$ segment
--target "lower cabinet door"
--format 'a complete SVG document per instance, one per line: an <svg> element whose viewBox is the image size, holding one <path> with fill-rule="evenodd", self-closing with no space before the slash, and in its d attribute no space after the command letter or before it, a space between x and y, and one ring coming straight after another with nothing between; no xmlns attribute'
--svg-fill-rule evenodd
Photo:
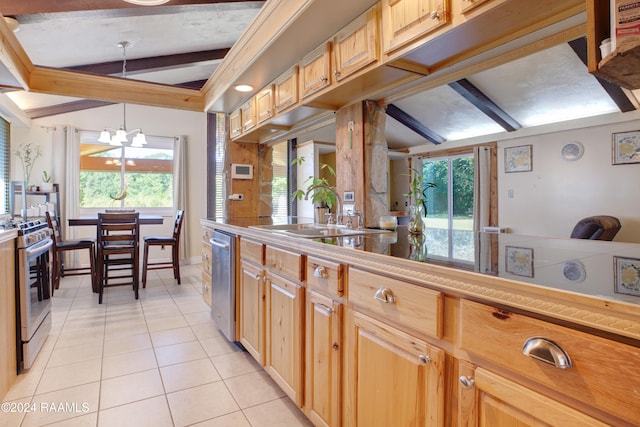
<svg viewBox="0 0 640 427"><path fill-rule="evenodd" d="M345 425L366 427L373 426L444 426L444 407L445 397L444 387L445 351L400 330L353 310L349 310L347 318L346 374Z"/></svg>
<svg viewBox="0 0 640 427"><path fill-rule="evenodd" d="M483 368L476 368L466 362L461 362L460 369L457 418L459 426L476 427L540 427L544 426L561 427L602 427L610 425L599 421L585 414L496 374Z"/></svg>
<svg viewBox="0 0 640 427"><path fill-rule="evenodd" d="M306 339L305 412L315 426L329 426L336 427L341 425L341 413L340 408L342 401L341 395L342 355L342 313L343 305L339 302L307 289L306 302Z"/></svg>
<svg viewBox="0 0 640 427"><path fill-rule="evenodd" d="M239 290L238 294L239 298L239 324L240 342L251 355L264 367L265 361L265 291L263 270L252 264L242 260L241 267L241 274Z"/></svg>
<svg viewBox="0 0 640 427"><path fill-rule="evenodd" d="M266 346L267 352L265 370L271 377L300 408L303 404L303 372L304 368L303 353L303 333L304 321L303 317L304 305L304 288L295 282L283 278L275 274L267 273L266 307Z"/></svg>

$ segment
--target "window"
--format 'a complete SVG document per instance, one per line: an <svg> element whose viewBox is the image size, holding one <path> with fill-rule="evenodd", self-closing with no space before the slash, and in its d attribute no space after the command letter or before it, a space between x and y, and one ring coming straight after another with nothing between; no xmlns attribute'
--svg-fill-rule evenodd
<svg viewBox="0 0 640 427"><path fill-rule="evenodd" d="M3 203L0 209L0 213L5 213L9 212L9 197L10 175L11 152L10 147L10 123L0 117L0 193Z"/></svg>
<svg viewBox="0 0 640 427"><path fill-rule="evenodd" d="M272 184L271 188L272 212L272 216L285 216L289 215L290 197L288 189L289 154L289 142L285 141L273 145L272 150Z"/></svg>
<svg viewBox="0 0 640 427"><path fill-rule="evenodd" d="M435 182L436 187L428 190L427 208L428 212L426 220L429 254L454 260L474 262L473 232L474 160L472 153L463 155L432 158L423 161L423 172L424 182Z"/></svg>
<svg viewBox="0 0 640 427"><path fill-rule="evenodd" d="M174 209L173 193L174 149L174 138L147 136L148 144L141 148L125 146L120 147L97 142L98 132L82 132L80 144L80 209L129 207L136 208Z"/></svg>
<svg viewBox="0 0 640 427"><path fill-rule="evenodd" d="M224 218L224 202L225 188L224 190L225 180L224 168L226 152L225 151L225 140L226 136L225 127L225 114L216 114L215 122L216 120L215 155L215 179L214 202L214 210L216 218Z"/></svg>

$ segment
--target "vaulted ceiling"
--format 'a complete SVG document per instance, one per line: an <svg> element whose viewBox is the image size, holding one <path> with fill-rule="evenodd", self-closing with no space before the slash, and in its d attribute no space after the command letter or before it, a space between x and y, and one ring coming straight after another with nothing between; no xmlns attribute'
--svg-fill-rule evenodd
<svg viewBox="0 0 640 427"><path fill-rule="evenodd" d="M15 35L33 64L44 67L68 69L86 73L121 76L123 71L123 51L117 44L125 40L132 44L126 49L126 74L128 79L199 89L212 74L233 45L260 11L266 1L202 0L171 0L164 5L150 7L138 6L122 0L36 0L22 1L0 0L0 13L17 21L19 28ZM513 131L576 118L635 110L633 94L599 80L587 72L585 38L581 37L490 68L484 69L435 87L420 87L382 101L388 105L387 137L390 147L399 149ZM8 96L32 118L105 105L104 101L7 90ZM338 28L376 1L372 0L351 0L344 7L344 16L336 16L332 23ZM253 72L266 82L276 76L268 74L291 64L279 64L270 57L273 69ZM306 27L305 42L322 41L323 28ZM585 15L581 14L570 18L570 26L584 25Z"/></svg>

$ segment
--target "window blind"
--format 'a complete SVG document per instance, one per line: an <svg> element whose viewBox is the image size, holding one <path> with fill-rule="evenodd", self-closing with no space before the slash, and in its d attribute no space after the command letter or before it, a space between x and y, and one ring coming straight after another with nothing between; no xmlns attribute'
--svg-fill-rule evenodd
<svg viewBox="0 0 640 427"><path fill-rule="evenodd" d="M10 175L11 152L10 147L10 126L9 122L0 117L0 190L3 201L1 211L3 213L9 213L9 197Z"/></svg>
<svg viewBox="0 0 640 427"><path fill-rule="evenodd" d="M224 218L224 196L226 192L224 188L225 182L224 167L226 154L225 149L226 146L225 141L226 136L225 127L225 114L216 114L215 162L215 197L214 201L215 205L215 218Z"/></svg>

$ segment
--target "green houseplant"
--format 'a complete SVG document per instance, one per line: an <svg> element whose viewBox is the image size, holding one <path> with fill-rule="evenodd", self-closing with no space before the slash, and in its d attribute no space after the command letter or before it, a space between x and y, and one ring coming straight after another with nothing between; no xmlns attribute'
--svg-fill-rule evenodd
<svg viewBox="0 0 640 427"><path fill-rule="evenodd" d="M410 217L408 227L410 233L415 234L421 234L424 229L424 218L427 214L427 198L426 193L428 189L436 187L436 184L431 182L424 182L423 174L418 169L412 168L410 174L404 174L410 177L409 192L403 195L409 199L410 207Z"/></svg>
<svg viewBox="0 0 640 427"><path fill-rule="evenodd" d="M330 212L333 207L336 203L336 188L330 184L329 180L325 177L319 177L309 176L305 182L306 188L295 191L294 196L301 200L307 197L311 192L311 201L316 207L316 222L323 223L326 221L326 213ZM331 175L335 177L336 175L334 168L327 164L321 162L320 171L325 170ZM304 157L300 157L292 160L292 164L299 165L305 161Z"/></svg>
<svg viewBox="0 0 640 427"><path fill-rule="evenodd" d="M52 178L45 169L42 173L42 182L40 187L41 191L45 192L49 192L53 190L53 183L51 182Z"/></svg>

